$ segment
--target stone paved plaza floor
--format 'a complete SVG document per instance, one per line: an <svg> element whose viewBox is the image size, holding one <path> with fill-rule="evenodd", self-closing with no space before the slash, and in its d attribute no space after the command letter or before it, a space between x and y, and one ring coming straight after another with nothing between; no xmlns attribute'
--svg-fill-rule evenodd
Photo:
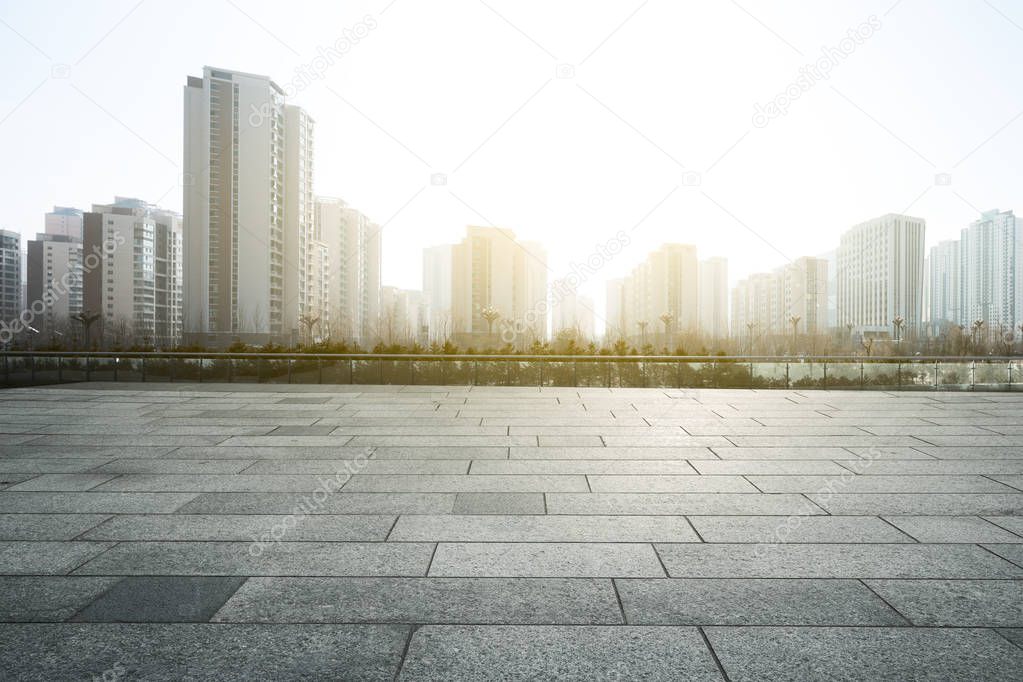
<svg viewBox="0 0 1023 682"><path fill-rule="evenodd" d="M0 679L359 679L708 679L1021 679L1023 660L1023 394L450 387L81 384L0 391Z"/></svg>

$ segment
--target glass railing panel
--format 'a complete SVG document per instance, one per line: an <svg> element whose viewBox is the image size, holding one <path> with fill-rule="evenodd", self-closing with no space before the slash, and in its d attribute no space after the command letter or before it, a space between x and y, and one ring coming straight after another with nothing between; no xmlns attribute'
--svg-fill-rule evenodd
<svg viewBox="0 0 1023 682"><path fill-rule="evenodd" d="M1023 391L1023 359L1018 360L1012 360L1008 362L1009 377L1010 381L1009 390L1016 391Z"/></svg>
<svg viewBox="0 0 1023 682"><path fill-rule="evenodd" d="M171 378L171 372L173 360L169 358L151 357L145 358L144 373L144 379L147 383L150 382L158 383L169 382Z"/></svg>
<svg viewBox="0 0 1023 682"><path fill-rule="evenodd" d="M320 365L320 372L323 384L336 384L345 385L352 384L352 376L350 360L343 358L321 358Z"/></svg>
<svg viewBox="0 0 1023 682"><path fill-rule="evenodd" d="M263 371L262 363L260 359L256 358L247 357L245 358L234 358L230 359L232 371L232 383L260 383Z"/></svg>
<svg viewBox="0 0 1023 682"><path fill-rule="evenodd" d="M938 363L938 390L969 390L972 385L972 361L943 361Z"/></svg>
<svg viewBox="0 0 1023 682"><path fill-rule="evenodd" d="M509 363L504 361L475 360L475 372L474 385L483 386L500 386L507 385L509 378Z"/></svg>
<svg viewBox="0 0 1023 682"><path fill-rule="evenodd" d="M978 390L1008 390L1009 386L1009 368L1007 362L998 360L993 360L989 361L976 361L974 369L974 387Z"/></svg>
<svg viewBox="0 0 1023 682"><path fill-rule="evenodd" d="M143 378L142 373L142 358L130 358L120 357L115 359L115 366L117 370L116 380L122 382L141 382Z"/></svg>
<svg viewBox="0 0 1023 682"><path fill-rule="evenodd" d="M404 360L395 360L383 359L378 361L380 368L379 375L380 379L379 383L393 385L407 385L411 383L412 374L410 361Z"/></svg>
<svg viewBox="0 0 1023 682"><path fill-rule="evenodd" d="M900 388L903 390L934 390L935 382L935 370L934 363L922 360L903 361L900 365Z"/></svg>
<svg viewBox="0 0 1023 682"><path fill-rule="evenodd" d="M473 385L475 374L474 364L473 361L459 360L443 360L440 369L442 379L440 385L461 386Z"/></svg>
<svg viewBox="0 0 1023 682"><path fill-rule="evenodd" d="M838 362L828 361L826 364L826 379L825 386L829 389L857 389L862 387L862 368L861 363L852 361Z"/></svg>
<svg viewBox="0 0 1023 682"><path fill-rule="evenodd" d="M374 359L355 359L350 360L351 368L351 383L356 384L368 384L373 385L382 383L382 366L380 362Z"/></svg>
<svg viewBox="0 0 1023 682"><path fill-rule="evenodd" d="M823 363L810 361L794 361L789 363L788 367L789 383L790 388L811 389L824 388L824 367Z"/></svg>
<svg viewBox="0 0 1023 682"><path fill-rule="evenodd" d="M261 381L273 384L284 384L291 383L291 378L292 360L288 359L274 358L261 359Z"/></svg>
<svg viewBox="0 0 1023 682"><path fill-rule="evenodd" d="M644 362L645 386L655 388L674 388L678 386L679 379L677 362L655 362Z"/></svg>
<svg viewBox="0 0 1023 682"><path fill-rule="evenodd" d="M38 384L52 384L59 383L59 377L58 358L42 356L36 356L34 359L34 377L31 383Z"/></svg>
<svg viewBox="0 0 1023 682"><path fill-rule="evenodd" d="M233 361L229 359L219 358L202 358L201 374L203 383L226 383L232 381L234 372Z"/></svg>
<svg viewBox="0 0 1023 682"><path fill-rule="evenodd" d="M879 390L896 390L899 385L899 367L898 363L882 361L875 362L865 362L863 366L864 388Z"/></svg>
<svg viewBox="0 0 1023 682"><path fill-rule="evenodd" d="M752 386L755 388L786 388L788 384L785 362L754 362L752 365Z"/></svg>
<svg viewBox="0 0 1023 682"><path fill-rule="evenodd" d="M118 368L118 364L115 358L103 357L92 357L90 360L90 381L114 381L120 378L115 378L115 373Z"/></svg>
<svg viewBox="0 0 1023 682"><path fill-rule="evenodd" d="M572 362L574 366L575 384L569 384L581 387L605 387L609 385L609 377L610 363L606 361L580 360L576 360Z"/></svg>
<svg viewBox="0 0 1023 682"><path fill-rule="evenodd" d="M291 382L298 384L316 384L320 383L320 379L319 364L317 358L298 357L291 360Z"/></svg>
<svg viewBox="0 0 1023 682"><path fill-rule="evenodd" d="M751 364L743 361L716 361L709 370L711 379L710 387L721 388L748 388L752 386Z"/></svg>
<svg viewBox="0 0 1023 682"><path fill-rule="evenodd" d="M639 361L616 361L611 363L610 370L611 379L610 383L612 387L632 388L645 386L645 379L643 363Z"/></svg>

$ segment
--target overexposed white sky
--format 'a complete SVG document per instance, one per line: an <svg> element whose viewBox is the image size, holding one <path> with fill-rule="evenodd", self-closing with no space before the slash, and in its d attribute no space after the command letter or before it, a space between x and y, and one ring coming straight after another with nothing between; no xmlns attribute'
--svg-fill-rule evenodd
<svg viewBox="0 0 1023 682"><path fill-rule="evenodd" d="M290 99L316 118L316 192L343 198L385 225L384 283L409 288L421 287L421 248L460 239L466 224L496 224L546 244L553 278L566 274L620 229L629 232L632 243L583 286L603 316L603 279L623 275L662 242L695 243L702 257L727 256L732 280L835 247L842 229L885 212L906 212L927 219L929 244L955 236L980 210L1021 208L1023 134L1023 0L729 1L543 2L539 0L384 0L341 2L238 0L99 0L89 3L0 1L0 148L1 226L29 236L42 229L43 213L56 204L85 208L123 194L181 210L182 86L206 64L268 75L283 86L322 66L315 57L345 35L362 35L339 60L319 71ZM754 127L755 104L765 105L800 76L800 70L869 20L876 28L776 118ZM952 184L934 184L939 173L949 173ZM447 175L447 185L430 184L436 173Z"/></svg>

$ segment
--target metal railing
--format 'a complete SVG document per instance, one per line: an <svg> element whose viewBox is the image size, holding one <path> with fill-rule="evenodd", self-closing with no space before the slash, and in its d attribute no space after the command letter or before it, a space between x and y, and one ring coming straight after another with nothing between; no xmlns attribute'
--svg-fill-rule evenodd
<svg viewBox="0 0 1023 682"><path fill-rule="evenodd" d="M756 388L1023 391L1023 357L869 357L847 356L808 357L545 355L322 354L285 353L95 352L12 351L1 354L0 381L5 387L93 381L306 384L364 384L704 388Z"/></svg>

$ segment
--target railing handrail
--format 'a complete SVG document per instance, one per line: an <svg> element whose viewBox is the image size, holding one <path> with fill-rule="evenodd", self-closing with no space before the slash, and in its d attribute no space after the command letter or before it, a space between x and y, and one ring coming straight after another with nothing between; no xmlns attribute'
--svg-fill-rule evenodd
<svg viewBox="0 0 1023 682"><path fill-rule="evenodd" d="M797 355L766 355L762 356L732 355L618 355L584 354L569 355L501 354L364 353L246 352L180 351L67 351L26 350L22 351L0 351L0 356L9 357L120 358L131 359L154 358L239 359L317 359L420 361L468 361L472 360L533 362L542 361L567 362L589 361L604 362L727 362L819 363L836 362L886 363L969 362L1002 362L1023 361L1023 356L984 355L980 356L880 356L832 355L801 356Z"/></svg>

